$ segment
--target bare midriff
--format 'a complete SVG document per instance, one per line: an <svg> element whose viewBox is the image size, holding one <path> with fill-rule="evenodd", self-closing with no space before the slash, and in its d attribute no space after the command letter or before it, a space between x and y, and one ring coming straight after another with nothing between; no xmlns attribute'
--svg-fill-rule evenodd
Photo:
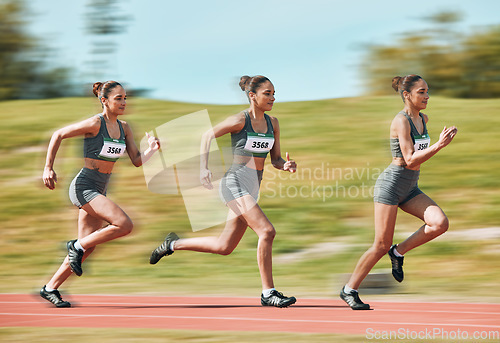
<svg viewBox="0 0 500 343"><path fill-rule="evenodd" d="M265 159L264 157L256 157L250 156L236 155L237 154L233 155L233 164L237 164L244 165L252 169L258 170L262 170L264 169Z"/></svg>
<svg viewBox="0 0 500 343"><path fill-rule="evenodd" d="M420 165L419 165L415 168L409 168L406 163L404 159L405 158L397 157L393 157L392 164L403 167L410 170L418 170L420 169Z"/></svg>
<svg viewBox="0 0 500 343"><path fill-rule="evenodd" d="M111 174L112 170L114 166L115 162L110 161L106 161L88 158L85 158L85 163L84 167L93 170L97 171L104 174Z"/></svg>

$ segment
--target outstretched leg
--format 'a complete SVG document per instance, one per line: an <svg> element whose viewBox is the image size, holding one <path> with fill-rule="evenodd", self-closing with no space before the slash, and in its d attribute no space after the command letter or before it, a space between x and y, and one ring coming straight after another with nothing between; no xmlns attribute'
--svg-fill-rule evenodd
<svg viewBox="0 0 500 343"><path fill-rule="evenodd" d="M397 205L388 205L376 202L374 206L375 216L375 236L373 245L361 256L350 279L347 284L351 289L358 289L361 283L375 265L388 251L392 243L393 238L398 207Z"/></svg>
<svg viewBox="0 0 500 343"><path fill-rule="evenodd" d="M102 220L98 218L94 217L90 215L84 210L80 209L78 219L78 238L81 239L96 231L100 229L102 224ZM52 289L58 289L63 282L72 274L68 261L67 255L63 262L46 286ZM94 248L86 249L83 259L84 260L93 252Z"/></svg>
<svg viewBox="0 0 500 343"><path fill-rule="evenodd" d="M252 230L258 235L257 260L261 277L262 285L263 289L270 289L274 288L274 285L272 269L272 248L274 239L276 235L275 229L267 217L259 206L256 204L245 211L241 215ZM246 202L253 199L250 195Z"/></svg>
<svg viewBox="0 0 500 343"><path fill-rule="evenodd" d="M243 207L241 202L238 203L244 210L241 215L249 226L258 236L257 259L262 282L263 292L261 296L261 304L264 306L287 307L295 303L296 297L288 297L277 291L274 286L272 267L272 251L273 243L276 233L274 227L264 213L251 196L246 196L239 199L243 200Z"/></svg>
<svg viewBox="0 0 500 343"><path fill-rule="evenodd" d="M262 305L269 306L286 307L292 304L297 300L293 297L287 297L274 289L272 269L272 245L276 233L274 228L268 219L252 197L249 194L227 203L230 210L225 228L219 237L202 237L182 239L175 240L173 244L173 250L186 250L227 255L231 253L236 247L240 241L248 226L257 234L259 238L257 250L257 258L263 289L269 291L269 295L261 298ZM153 251L153 255L164 255L165 250L161 246Z"/></svg>
<svg viewBox="0 0 500 343"><path fill-rule="evenodd" d="M238 217L237 218L229 219L226 223L225 227L221 234L217 237L213 236L188 238L176 240L174 244L174 250L185 250L224 255L229 255L236 247L238 245L246 230L247 226L246 222L242 218Z"/></svg>
<svg viewBox="0 0 500 343"><path fill-rule="evenodd" d="M362 282L375 265L387 252L392 243L398 207L397 205L388 205L376 202L374 203L375 220L375 236L373 245L361 256L349 281L342 289L339 296L354 310L366 310L370 309L370 305L362 302L358 294L358 288Z"/></svg>
<svg viewBox="0 0 500 343"><path fill-rule="evenodd" d="M257 258L263 286L263 289L274 288L272 273L272 244L275 236L275 232L274 228L253 198L249 195L245 195L228 203L229 211L228 218L225 228L219 237L199 237L176 240L174 244L174 250L185 250L226 255L230 254L234 250L241 240L248 226L249 226L256 232L259 237L259 241L257 251ZM239 216L234 213L241 213Z"/></svg>
<svg viewBox="0 0 500 343"><path fill-rule="evenodd" d="M45 286L40 290L40 295L45 299L53 303L57 307L71 307L70 302L63 301L58 289L70 276L73 273L69 265L68 257L67 255L63 262L56 272ZM78 238L80 239L100 229L102 224L102 220L90 215L80 208L78 218ZM94 250L94 248L90 248L85 251L82 260L85 260Z"/></svg>

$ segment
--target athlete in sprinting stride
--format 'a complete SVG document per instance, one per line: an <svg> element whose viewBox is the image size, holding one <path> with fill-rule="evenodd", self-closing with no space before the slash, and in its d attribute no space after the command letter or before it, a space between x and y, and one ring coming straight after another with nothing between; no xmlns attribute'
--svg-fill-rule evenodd
<svg viewBox="0 0 500 343"><path fill-rule="evenodd" d="M398 113L392 122L390 130L390 145L393 158L392 162L379 177L376 183L374 192L375 224L375 236L373 245L360 258L350 279L340 292L340 297L354 310L366 310L371 307L361 301L357 291L361 283L377 262L388 252L392 264L392 273L397 282L402 282L404 277L403 270L403 255L409 251L437 237L447 231L449 224L447 217L438 205L418 188L418 182L421 164L428 160L452 141L458 131L456 127L444 127L437 142L431 146L426 125L428 121L428 116L420 112L427 107L429 96L427 83L419 75L408 75L404 77L393 77L392 86L401 96L404 102L404 109ZM404 211L423 220L425 224L409 237L401 243L392 245L398 207Z"/></svg>
<svg viewBox="0 0 500 343"><path fill-rule="evenodd" d="M204 237L181 239L174 233L170 233L162 244L151 253L150 264L156 264L164 255L170 255L176 250L186 250L227 255L234 250L249 226L258 236L257 259L260 272L263 290L261 297L261 305L266 306L286 307L296 302L295 297L288 297L275 290L272 273L272 245L276 233L275 229L258 204L257 200L266 156L270 152L272 165L278 169L292 172L296 172L296 163L286 154L286 161L281 157L279 119L267 115L264 111L271 111L273 106L275 90L270 80L263 76L243 76L240 80L240 87L247 95L250 102L250 108L228 118L203 135L201 146L200 182L208 189L212 189L212 175L208 168L208 153L212 139L230 133L233 151L233 163L223 178L220 187L221 196L229 209L229 213L224 230L219 237Z"/></svg>
<svg viewBox="0 0 500 343"><path fill-rule="evenodd" d="M78 225L78 239L67 241L68 254L62 264L50 280L40 291L41 297L51 302L57 307L71 307L70 303L63 300L58 290L60 286L73 272L80 277L83 273L82 263L94 250L97 245L127 235L132 231L133 223L124 211L117 205L106 197L106 191L114 164L126 151L134 166L138 167L147 161L159 148L160 144L158 139L147 134L149 147L142 154L138 149L135 143L130 126L124 121L118 120L118 116L123 115L126 107L126 93L123 87L116 81L108 81L103 83L97 81L93 86L93 92L99 99L102 105L103 112L81 122L67 126L58 130L53 134L49 144L43 176L43 181L46 187L53 190L57 181L57 177L53 167L56 154L63 139L78 136L84 136L84 167L73 180L69 189L69 195L73 204L79 208ZM110 224L101 229L103 221Z"/></svg>

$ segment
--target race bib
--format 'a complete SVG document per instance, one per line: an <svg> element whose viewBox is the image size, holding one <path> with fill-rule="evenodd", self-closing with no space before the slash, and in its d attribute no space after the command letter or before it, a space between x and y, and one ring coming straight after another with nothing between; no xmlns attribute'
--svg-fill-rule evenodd
<svg viewBox="0 0 500 343"><path fill-rule="evenodd" d="M417 151L423 150L429 147L430 145L430 137L428 134L424 134L419 136L414 136L415 143L414 146L414 150Z"/></svg>
<svg viewBox="0 0 500 343"><path fill-rule="evenodd" d="M104 138L104 143L100 153L99 154L99 158L110 161L116 161L125 153L126 149L126 145L124 140L113 139L109 138Z"/></svg>
<svg viewBox="0 0 500 343"><path fill-rule="evenodd" d="M255 133L249 132L247 134L247 140L245 145L244 150L258 155L264 155L268 153L272 148L274 144L274 134Z"/></svg>

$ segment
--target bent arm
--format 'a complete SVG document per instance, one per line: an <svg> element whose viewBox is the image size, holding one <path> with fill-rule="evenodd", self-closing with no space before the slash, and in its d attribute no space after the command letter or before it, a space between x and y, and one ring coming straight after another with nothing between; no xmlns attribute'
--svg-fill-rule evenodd
<svg viewBox="0 0 500 343"><path fill-rule="evenodd" d="M242 130L245 124L245 116L241 113L230 117L226 119L220 123L214 126L214 128L207 131L202 135L200 149L200 167L208 169L208 158L210 149L211 141L215 138L220 137L228 133L233 133L238 132Z"/></svg>
<svg viewBox="0 0 500 343"><path fill-rule="evenodd" d="M93 117L78 123L67 126L58 130L54 132L51 138L48 148L46 160L45 167L52 168L54 163L55 157L62 141L64 139L87 134L96 135L100 127L100 119Z"/></svg>
<svg viewBox="0 0 500 343"><path fill-rule="evenodd" d="M64 139L87 134L95 136L98 132L100 127L100 119L96 117L93 117L81 122L64 127L54 132L49 143L43 175L43 183L50 189L54 189L57 181L57 176L53 169L56 155L63 139Z"/></svg>
<svg viewBox="0 0 500 343"><path fill-rule="evenodd" d="M215 137L214 130L210 129L203 134L201 139L200 152L200 169L208 169L208 159L211 142Z"/></svg>
<svg viewBox="0 0 500 343"><path fill-rule="evenodd" d="M271 160L272 165L277 169L292 172L290 173L295 173L297 166L295 161L290 159L288 152L286 154L286 160L283 159L281 155L280 136L280 129L278 119L274 117L271 117L271 121L273 125L274 134L275 142L270 152Z"/></svg>
<svg viewBox="0 0 500 343"><path fill-rule="evenodd" d="M208 167L209 153L212 140L228 133L238 132L242 130L245 124L245 119L244 114L240 113L230 117L215 126L214 128L207 131L201 136L200 153L200 181L204 187L210 189L214 188L211 182L212 175Z"/></svg>
<svg viewBox="0 0 500 343"><path fill-rule="evenodd" d="M274 117L271 117L271 121L273 125L274 137L274 143L273 147L270 152L271 162L274 168L281 170L283 170L286 161L282 158L281 154L280 139L280 129L278 119Z"/></svg>
<svg viewBox="0 0 500 343"><path fill-rule="evenodd" d="M445 127L441 133L438 141L427 148L423 150L415 151L412 139L411 138L411 129L408 121L398 117L399 121L396 124L396 130L399 140L401 149L405 163L410 168L416 168L420 165L428 160L443 148L448 145L457 133L457 129L453 126L449 128Z"/></svg>
<svg viewBox="0 0 500 343"><path fill-rule="evenodd" d="M160 149L160 143L158 138L150 136L146 131L146 135L148 139L148 147L145 151L141 153L138 148L135 142L132 131L127 122L121 121L124 129L125 135L126 146L127 152L132 163L136 167L140 167L149 160L154 153Z"/></svg>

